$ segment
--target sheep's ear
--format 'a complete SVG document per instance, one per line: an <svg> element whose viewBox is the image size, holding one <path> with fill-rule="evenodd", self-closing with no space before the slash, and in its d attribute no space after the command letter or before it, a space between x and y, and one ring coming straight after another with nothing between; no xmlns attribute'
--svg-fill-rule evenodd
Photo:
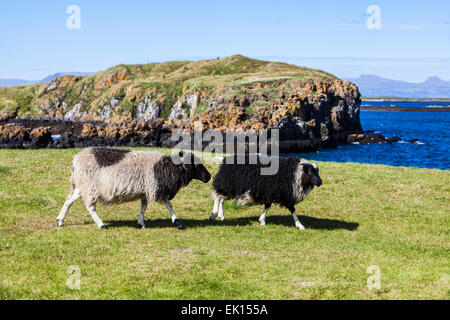
<svg viewBox="0 0 450 320"><path fill-rule="evenodd" d="M303 165L303 172L301 176L301 180L303 185L307 185L310 184L310 179L311 179L307 171L306 166L307 165Z"/></svg>

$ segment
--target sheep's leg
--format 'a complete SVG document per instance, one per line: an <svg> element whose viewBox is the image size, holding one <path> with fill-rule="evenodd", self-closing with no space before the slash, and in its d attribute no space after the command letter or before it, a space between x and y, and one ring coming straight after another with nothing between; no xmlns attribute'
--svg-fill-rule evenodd
<svg viewBox="0 0 450 320"><path fill-rule="evenodd" d="M141 226L142 229L144 229L146 228L145 221L145 216L144 218L145 213L148 203L146 199L142 199L141 202L141 207L140 216L138 220L138 225Z"/></svg>
<svg viewBox="0 0 450 320"><path fill-rule="evenodd" d="M265 208L262 214L259 219L260 222L262 226L265 226L266 224L265 218L266 220L266 215L268 212L271 206L271 204L267 204L266 203Z"/></svg>
<svg viewBox="0 0 450 320"><path fill-rule="evenodd" d="M209 219L211 220L215 220L217 218L219 211L220 198L215 195L214 198L214 204L213 211Z"/></svg>
<svg viewBox="0 0 450 320"><path fill-rule="evenodd" d="M224 221L225 220L224 211L224 198L220 198L219 201L219 211L218 216L221 221Z"/></svg>
<svg viewBox="0 0 450 320"><path fill-rule="evenodd" d="M168 201L163 202L164 204L167 208L171 216L172 221L178 229L184 229L184 228L180 221L175 214L175 212L174 212L171 204L170 201L166 200Z"/></svg>
<svg viewBox="0 0 450 320"><path fill-rule="evenodd" d="M294 207L293 207L289 208L289 209L292 214L294 219L295 225L299 230L305 230L305 228L300 222L298 217L296 213L296 211Z"/></svg>
<svg viewBox="0 0 450 320"><path fill-rule="evenodd" d="M99 217L96 211L96 207L95 203L91 204L87 204L86 207L89 212L91 215L94 221L100 229L107 229L107 228Z"/></svg>
<svg viewBox="0 0 450 320"><path fill-rule="evenodd" d="M79 190L77 189L79 188L72 188L72 190L68 197L67 197L65 202L57 218L57 223L58 227L62 227L63 225L64 220L68 212L68 211L74 202L79 199L81 195Z"/></svg>
<svg viewBox="0 0 450 320"><path fill-rule="evenodd" d="M225 197L215 194L214 195L214 205L212 214L209 219L211 220L215 220L218 216L221 221L224 221L225 217L224 216L223 204L225 199L223 198Z"/></svg>

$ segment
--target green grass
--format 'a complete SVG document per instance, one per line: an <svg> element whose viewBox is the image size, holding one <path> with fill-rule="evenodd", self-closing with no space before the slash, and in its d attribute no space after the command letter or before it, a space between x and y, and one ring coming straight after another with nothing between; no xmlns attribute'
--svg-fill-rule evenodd
<svg viewBox="0 0 450 320"><path fill-rule="evenodd" d="M33 102L38 98L38 96L42 91L44 85L40 84L32 84L28 85L8 87L0 87L0 113L9 113L17 111L22 115L29 115L31 114Z"/></svg>
<svg viewBox="0 0 450 320"><path fill-rule="evenodd" d="M212 206L211 185L195 181L181 191L173 201L174 208L188 229L181 231L174 229L164 206L157 204L150 206L147 212L147 230L136 229L139 207L139 202L98 208L99 215L110 228L106 230L98 230L80 201L76 202L69 213L64 228L56 229L56 217L69 191L68 179L71 171L71 159L78 150L0 150L0 298L7 299L315 299L449 299L449 227L450 171L357 164L319 163L324 184L312 192L305 201L297 206L301 221L308 230L301 232L294 228L293 219L284 208L274 207L269 213L266 227L260 227L258 220L262 207L240 208L229 202L225 205L226 222L208 221ZM77 265L81 271L81 290L71 290L66 286L68 266ZM367 267L377 265L381 272L381 289L368 290L366 283L368 278ZM207 166L214 175L217 165L211 162Z"/></svg>

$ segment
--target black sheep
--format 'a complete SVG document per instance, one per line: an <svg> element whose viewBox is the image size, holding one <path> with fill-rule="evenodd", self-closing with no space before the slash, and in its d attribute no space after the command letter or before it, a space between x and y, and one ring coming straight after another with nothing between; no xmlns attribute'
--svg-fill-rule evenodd
<svg viewBox="0 0 450 320"><path fill-rule="evenodd" d="M261 175L261 169L271 166L267 162L267 157L263 162L261 156L256 157L256 163L250 161L252 157L246 156L244 164L238 164L238 156L234 155L231 159L224 159L219 171L215 177L213 182L214 192L214 207L210 220L214 220L218 215L221 220L224 220L223 204L224 200L235 199L237 205L264 205L265 209L260 218L261 225L265 225L265 217L273 202L289 209L294 218L296 227L301 230L305 229L299 221L294 206L305 198L312 190L316 186L320 186L322 183L317 165L310 163L303 159L296 157L286 157L272 158L271 161L279 161L279 169L275 175Z"/></svg>

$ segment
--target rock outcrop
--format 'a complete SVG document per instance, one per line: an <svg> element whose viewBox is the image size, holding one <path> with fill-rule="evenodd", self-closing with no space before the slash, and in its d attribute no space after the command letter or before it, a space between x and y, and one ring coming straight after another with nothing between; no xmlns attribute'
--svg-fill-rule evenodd
<svg viewBox="0 0 450 320"><path fill-rule="evenodd" d="M368 133L364 134L357 134L349 135L347 138L347 142L349 143L366 145L368 144L389 143L397 142L401 139L398 137L386 138L386 137L380 134Z"/></svg>
<svg viewBox="0 0 450 320"><path fill-rule="evenodd" d="M63 135L59 139L38 138L23 137L24 141L30 140L32 145L44 145L44 139L51 145L56 141L67 141L68 145L89 144L88 139L94 144L164 145L168 134L177 129L184 129L192 133L196 124L201 123L204 129L213 129L225 132L257 132L267 129L278 129L281 139L290 151L309 151L324 147L332 147L339 143L348 143L350 134L363 134L359 118L360 106L360 95L357 87L352 83L340 80L324 72L285 64L255 60L240 56L233 56L222 59L193 62L186 61L138 66L120 66L86 77L62 76L43 86L39 90L34 87L35 96L30 96L31 106L23 110L19 105L18 114L22 122L9 119L14 122L17 130L36 129L29 116L38 116L55 121L51 126L51 135ZM8 135L16 129L5 129ZM54 129L66 126L64 130Z"/></svg>
<svg viewBox="0 0 450 320"><path fill-rule="evenodd" d="M163 127L163 121L156 119L151 121L135 120L130 122L118 123L91 122L81 121L69 121L50 119L28 118L20 118L8 123L0 123L0 148L64 148L98 146L162 146L162 141L170 138L170 131ZM165 139L161 135L166 135Z"/></svg>
<svg viewBox="0 0 450 320"><path fill-rule="evenodd" d="M151 120L156 119L160 117L161 109L161 107L156 103L152 101L152 96L153 95L149 94L145 96L144 101L139 102L137 106L136 113L136 119Z"/></svg>

